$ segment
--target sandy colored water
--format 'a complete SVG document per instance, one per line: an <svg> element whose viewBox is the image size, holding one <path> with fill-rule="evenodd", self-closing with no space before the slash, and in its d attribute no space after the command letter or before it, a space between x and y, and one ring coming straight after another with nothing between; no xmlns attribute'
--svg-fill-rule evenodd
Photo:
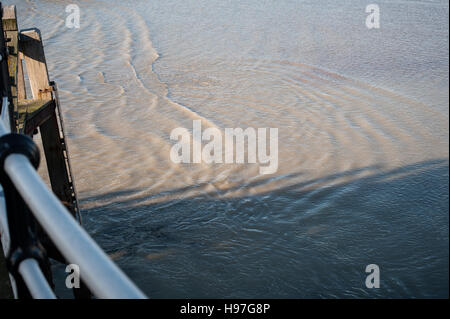
<svg viewBox="0 0 450 319"><path fill-rule="evenodd" d="M381 29L370 30L365 27L365 1L173 1L38 1L17 2L20 28L38 27L43 34L50 77L58 82L76 181L87 230L150 297L448 297L448 82L448 1L381 1ZM192 120L201 120L204 128L274 127L279 129L279 166L275 175L259 175L258 164L176 164L170 161L170 131L177 127L192 128ZM372 263L379 264L383 280L380 290L365 289L365 266ZM71 2L80 6L81 29L65 28L65 6Z"/></svg>

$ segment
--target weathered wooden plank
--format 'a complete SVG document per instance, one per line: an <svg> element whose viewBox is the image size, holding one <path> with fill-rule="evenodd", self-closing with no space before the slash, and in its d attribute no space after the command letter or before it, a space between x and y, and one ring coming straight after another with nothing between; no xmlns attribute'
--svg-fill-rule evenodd
<svg viewBox="0 0 450 319"><path fill-rule="evenodd" d="M40 31L34 28L32 29L24 30L20 32L20 49L25 61L33 99L52 99L51 90L49 83L49 78Z"/></svg>
<svg viewBox="0 0 450 319"><path fill-rule="evenodd" d="M20 100L18 104L19 113L27 113L29 117L33 115L32 114L42 108L43 108L52 103L54 103L54 100L41 100L27 99L23 99L25 100Z"/></svg>
<svg viewBox="0 0 450 319"><path fill-rule="evenodd" d="M2 19L3 27L4 31L18 30L17 20L16 13L16 6L14 5L10 5L6 6L2 6Z"/></svg>

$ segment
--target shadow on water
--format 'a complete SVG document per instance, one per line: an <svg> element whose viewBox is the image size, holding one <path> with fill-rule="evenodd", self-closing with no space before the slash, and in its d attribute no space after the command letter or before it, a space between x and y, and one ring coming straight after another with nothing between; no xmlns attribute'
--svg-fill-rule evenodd
<svg viewBox="0 0 450 319"><path fill-rule="evenodd" d="M149 296L156 298L240 297L245 298L376 297L448 297L449 218L448 159L421 162L391 170L375 166L343 172L317 179L300 181L304 175L297 173L282 178L296 180L293 184L268 192L260 192L254 195L237 197L224 196L240 188L211 192L203 192L200 196L186 197L185 192L203 186L197 185L169 191L170 195L176 199L148 204L141 203L149 198L132 198L141 190L127 190L82 199L82 203L96 206L84 210L85 227L99 243ZM373 263L379 265L381 276L381 289L366 289L365 284L365 266ZM271 183L272 178L244 185L249 188ZM155 194L154 200L163 194Z"/></svg>

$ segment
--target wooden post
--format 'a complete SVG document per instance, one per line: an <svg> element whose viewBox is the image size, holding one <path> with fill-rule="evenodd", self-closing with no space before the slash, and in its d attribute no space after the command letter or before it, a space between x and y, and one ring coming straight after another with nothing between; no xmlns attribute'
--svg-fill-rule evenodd
<svg viewBox="0 0 450 319"><path fill-rule="evenodd" d="M16 128L16 123L15 114L17 114L17 108L18 104L17 95L17 78L18 56L18 30L16 14L16 7L13 5L2 7L2 25L5 36L7 40L8 57L9 82L11 93L11 100L12 104L10 104L11 126L12 129Z"/></svg>

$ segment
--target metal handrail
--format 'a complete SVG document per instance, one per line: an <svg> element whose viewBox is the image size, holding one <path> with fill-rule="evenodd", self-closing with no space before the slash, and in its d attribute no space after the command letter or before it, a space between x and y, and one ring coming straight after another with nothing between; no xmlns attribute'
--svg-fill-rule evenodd
<svg viewBox="0 0 450 319"><path fill-rule="evenodd" d="M31 258L29 258L22 261L19 266L18 270L27 286L30 292L31 296L35 299L56 299L55 295L44 276L36 260Z"/></svg>

